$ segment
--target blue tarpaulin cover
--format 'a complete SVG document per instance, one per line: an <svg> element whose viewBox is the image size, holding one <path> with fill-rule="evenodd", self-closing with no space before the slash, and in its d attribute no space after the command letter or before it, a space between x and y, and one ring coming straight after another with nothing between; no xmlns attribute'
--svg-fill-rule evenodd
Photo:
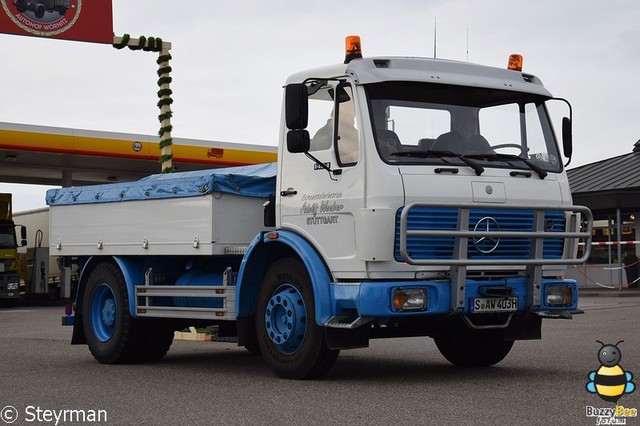
<svg viewBox="0 0 640 426"><path fill-rule="evenodd" d="M174 173L158 174L149 176L137 181L120 183L65 188L48 190L46 194L47 205L54 206L128 201L135 200L178 198L200 196L216 192L222 192L251 197L266 198L275 192L276 180L276 163L264 164Z"/></svg>

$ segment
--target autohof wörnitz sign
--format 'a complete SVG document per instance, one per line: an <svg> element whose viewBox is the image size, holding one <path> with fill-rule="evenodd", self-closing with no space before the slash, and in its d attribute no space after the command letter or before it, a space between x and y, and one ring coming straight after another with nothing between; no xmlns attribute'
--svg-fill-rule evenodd
<svg viewBox="0 0 640 426"><path fill-rule="evenodd" d="M1 9L0 14L0 33L4 33L71 40L113 44L113 29L112 6L111 0L0 0Z"/></svg>

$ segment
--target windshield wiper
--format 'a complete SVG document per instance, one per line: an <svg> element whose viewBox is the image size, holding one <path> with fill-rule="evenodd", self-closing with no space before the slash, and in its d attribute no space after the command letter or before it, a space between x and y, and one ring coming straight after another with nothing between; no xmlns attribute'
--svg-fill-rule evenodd
<svg viewBox="0 0 640 426"><path fill-rule="evenodd" d="M432 156L440 158L443 157L454 157L460 159L464 163L475 171L476 175L480 176L484 172L484 168L478 164L461 154L450 151L438 150L411 150L407 151L394 152L390 155L395 156L413 157L424 158L428 158Z"/></svg>
<svg viewBox="0 0 640 426"><path fill-rule="evenodd" d="M518 160L526 165L539 176L540 179L544 179L548 174L547 172L531 161L529 159L521 157L517 155L510 154L506 154L494 153L496 154L474 155L470 156L474 158L479 158L491 160L493 159L500 160Z"/></svg>

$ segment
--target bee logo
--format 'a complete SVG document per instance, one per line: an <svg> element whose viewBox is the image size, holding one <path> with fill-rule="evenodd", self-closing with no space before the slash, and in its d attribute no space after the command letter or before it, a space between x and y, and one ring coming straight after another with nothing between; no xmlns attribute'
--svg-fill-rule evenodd
<svg viewBox="0 0 640 426"><path fill-rule="evenodd" d="M609 344L605 344L600 341L595 341L603 346L598 351L598 360L602 366L596 371L589 372L589 381L586 385L587 392L595 393L603 400L616 403L622 395L631 393L635 390L635 385L632 381L632 374L629 372L625 372L619 364L623 355L617 346L624 341L618 341L615 345Z"/></svg>

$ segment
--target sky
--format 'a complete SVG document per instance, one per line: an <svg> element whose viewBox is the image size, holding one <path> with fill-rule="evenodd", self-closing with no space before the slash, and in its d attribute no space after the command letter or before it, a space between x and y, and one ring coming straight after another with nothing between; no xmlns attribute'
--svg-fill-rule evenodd
<svg viewBox="0 0 640 426"><path fill-rule="evenodd" d="M640 3L636 0L563 0L482 0L341 0L218 0L214 1L174 0L112 0L114 34L156 36L172 43L173 137L268 145L277 145L283 84L290 73L344 61L344 36L351 34L361 35L364 56L434 56L434 26L437 30L437 57L506 68L509 54L518 52L524 56L524 71L538 76L555 96L568 99L573 105L574 145L573 167L630 152L640 137ZM155 135L158 129L156 53L115 49L108 45L0 34L0 97L0 122ZM44 206L44 188L0 183L0 192L13 192L16 212Z"/></svg>

